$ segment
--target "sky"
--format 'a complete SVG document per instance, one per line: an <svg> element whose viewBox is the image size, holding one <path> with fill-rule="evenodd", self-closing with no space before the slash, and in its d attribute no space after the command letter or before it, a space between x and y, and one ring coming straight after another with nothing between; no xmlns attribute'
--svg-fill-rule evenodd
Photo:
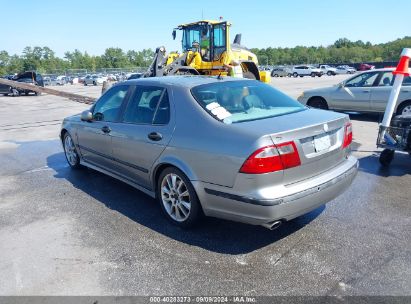
<svg viewBox="0 0 411 304"><path fill-rule="evenodd" d="M20 54L25 46L49 46L59 57L63 57L65 51L81 50L93 55L101 55L107 47L119 47L126 51L131 49L140 50L164 45L167 50L180 50L181 33L174 42L171 35L173 28L180 24L206 19L218 19L220 16L233 24L231 34L232 39L238 33L242 33L242 44L250 48L309 46L327 46L344 37L354 41L359 40L381 43L391 41L411 34L411 21L409 13L411 9L411 0L296 0L276 1L210 0L204 1L192 0L188 1L110 0L66 0L62 1L50 0L0 0L0 6L3 12L16 12L1 14L2 34L0 38L0 50L5 50L11 54Z"/></svg>

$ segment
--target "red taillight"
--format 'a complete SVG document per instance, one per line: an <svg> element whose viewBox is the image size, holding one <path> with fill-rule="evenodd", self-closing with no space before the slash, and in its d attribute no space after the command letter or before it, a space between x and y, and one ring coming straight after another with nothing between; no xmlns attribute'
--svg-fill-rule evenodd
<svg viewBox="0 0 411 304"><path fill-rule="evenodd" d="M343 146L341 147L345 148L349 146L352 142L352 136L353 138L352 131L352 125L349 121L345 126L345 130L344 135Z"/></svg>
<svg viewBox="0 0 411 304"><path fill-rule="evenodd" d="M256 151L245 161L240 170L241 173L254 174L259 174L277 171L298 166L301 164L298 152L294 142L289 142L280 144L268 146L261 148Z"/></svg>

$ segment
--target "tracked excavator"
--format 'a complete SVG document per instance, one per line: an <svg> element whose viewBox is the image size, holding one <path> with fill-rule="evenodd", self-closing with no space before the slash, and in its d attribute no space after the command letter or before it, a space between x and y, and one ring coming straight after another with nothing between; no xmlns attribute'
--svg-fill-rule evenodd
<svg viewBox="0 0 411 304"><path fill-rule="evenodd" d="M158 47L152 63L143 77L158 77L174 75L197 75L220 76L229 76L240 77L259 80L265 82L270 82L270 74L266 71L259 71L257 56L245 47L241 45L241 34L237 34L232 44L229 43L230 39L230 31L231 23L224 21L201 20L201 21L180 25L171 32L174 40L178 30L182 32L182 53L174 52L167 54L164 46Z"/></svg>

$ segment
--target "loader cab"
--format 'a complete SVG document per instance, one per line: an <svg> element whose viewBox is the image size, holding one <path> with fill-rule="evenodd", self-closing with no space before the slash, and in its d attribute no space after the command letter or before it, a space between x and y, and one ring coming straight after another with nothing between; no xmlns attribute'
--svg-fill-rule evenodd
<svg viewBox="0 0 411 304"><path fill-rule="evenodd" d="M208 62L219 61L223 52L227 51L228 43L228 26L227 22L221 22L202 21L198 22L179 26L178 29L183 31L182 42L182 46L183 52L190 52L188 51L199 52L201 55L202 61ZM175 37L174 32L173 33L173 37Z"/></svg>

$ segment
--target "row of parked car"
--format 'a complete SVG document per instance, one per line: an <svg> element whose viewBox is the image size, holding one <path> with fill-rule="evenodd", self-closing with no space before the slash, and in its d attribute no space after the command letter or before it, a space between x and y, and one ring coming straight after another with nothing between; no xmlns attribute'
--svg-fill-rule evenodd
<svg viewBox="0 0 411 304"><path fill-rule="evenodd" d="M113 81L117 82L127 80L130 78L133 79L138 78L143 74L139 73L127 73L129 74L121 73L115 74L98 74L76 75L71 76L67 75L59 75L61 76L53 75L43 77L44 85L47 86L56 86L70 84L79 84L77 83L84 84L85 86L92 85L96 86L98 85L102 85L104 81Z"/></svg>
<svg viewBox="0 0 411 304"><path fill-rule="evenodd" d="M303 76L320 77L326 75L331 76L339 74L352 74L357 72L356 69L347 65L341 65L337 67L332 67L328 65L320 65L319 67L315 67L310 65L299 65L291 68L287 67L276 67L272 69L271 74L272 77L305 77Z"/></svg>

